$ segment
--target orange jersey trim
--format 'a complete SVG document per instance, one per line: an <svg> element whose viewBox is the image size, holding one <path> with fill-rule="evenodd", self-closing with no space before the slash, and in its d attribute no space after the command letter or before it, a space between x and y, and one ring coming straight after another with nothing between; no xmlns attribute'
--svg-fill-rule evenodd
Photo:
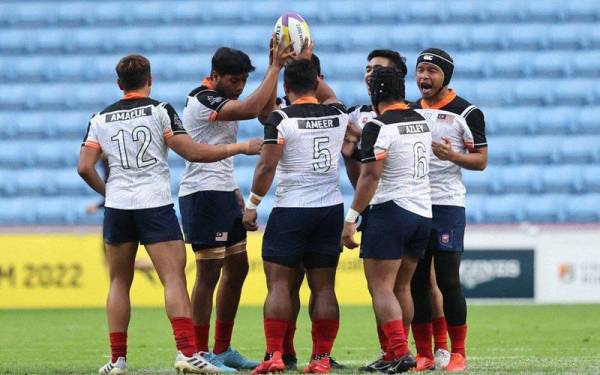
<svg viewBox="0 0 600 375"><path fill-rule="evenodd" d="M423 99L420 100L420 104L423 109L439 109L445 106L455 99L457 95L455 91L451 89L449 89L449 93L441 100L431 105L430 105Z"/></svg>
<svg viewBox="0 0 600 375"><path fill-rule="evenodd" d="M383 160L387 158L387 151L383 150L376 153L375 154L375 160Z"/></svg>
<svg viewBox="0 0 600 375"><path fill-rule="evenodd" d="M209 121L211 122L215 122L217 121L218 113L219 112L213 111L209 116Z"/></svg>
<svg viewBox="0 0 600 375"><path fill-rule="evenodd" d="M163 134L164 139L168 140L169 139L173 137L174 135L172 131L173 130L167 129L169 130L165 130L165 132Z"/></svg>
<svg viewBox="0 0 600 375"><path fill-rule="evenodd" d="M278 137L277 141L277 145L278 144L282 145L285 144L285 139L281 137Z"/></svg>
<svg viewBox="0 0 600 375"><path fill-rule="evenodd" d="M305 96L297 99L292 103L293 105L302 104L319 104L318 98L310 96Z"/></svg>
<svg viewBox="0 0 600 375"><path fill-rule="evenodd" d="M101 147L99 143L94 141L88 140L87 140L84 145L87 147L93 148L99 150L101 150Z"/></svg>
<svg viewBox="0 0 600 375"><path fill-rule="evenodd" d="M396 104L389 105L383 108L381 112L381 114L383 114L388 111L393 110L405 110L409 109L409 106L405 103L394 103Z"/></svg>
<svg viewBox="0 0 600 375"><path fill-rule="evenodd" d="M138 99L145 98L148 96L140 94L135 92L131 92L125 94L122 99Z"/></svg>
<svg viewBox="0 0 600 375"><path fill-rule="evenodd" d="M215 89L213 84L210 78L210 77L206 76L202 81L202 86L204 86L210 89L210 90L214 90Z"/></svg>

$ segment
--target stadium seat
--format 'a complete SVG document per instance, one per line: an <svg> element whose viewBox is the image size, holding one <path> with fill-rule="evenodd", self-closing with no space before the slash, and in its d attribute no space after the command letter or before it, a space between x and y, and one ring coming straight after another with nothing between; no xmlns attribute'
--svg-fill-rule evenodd
<svg viewBox="0 0 600 375"><path fill-rule="evenodd" d="M29 152L33 154L33 158L38 166L53 167L75 167L79 158L81 143L81 141L73 140L75 141L55 141L37 142Z"/></svg>
<svg viewBox="0 0 600 375"><path fill-rule="evenodd" d="M579 115L577 121L577 128L579 132L589 134L600 134L600 107L585 107L580 110Z"/></svg>
<svg viewBox="0 0 600 375"><path fill-rule="evenodd" d="M565 17L568 21L573 22L592 22L598 19L600 15L597 5L594 1L568 1L562 5L564 9Z"/></svg>
<svg viewBox="0 0 600 375"><path fill-rule="evenodd" d="M427 34L428 40L428 44L434 46L439 46L447 51L462 50L467 49L468 37L462 26L438 26L435 32ZM443 7L438 9L443 9Z"/></svg>
<svg viewBox="0 0 600 375"><path fill-rule="evenodd" d="M26 167L31 166L34 162L31 151L33 145L27 142L1 141L0 144L0 165L4 168L8 167L13 168Z"/></svg>
<svg viewBox="0 0 600 375"><path fill-rule="evenodd" d="M32 198L22 198L12 199L0 198L0 225L18 225L33 224L36 218L35 213L32 207Z"/></svg>
<svg viewBox="0 0 600 375"><path fill-rule="evenodd" d="M85 207L77 207L73 205L72 200L68 197L58 197L54 198L36 199L33 207L36 217L45 224L55 225L58 224L74 224L79 213L84 211Z"/></svg>
<svg viewBox="0 0 600 375"><path fill-rule="evenodd" d="M582 167L577 165L560 165L556 166L548 166L545 168L541 169L541 176L538 176L539 182L541 186L541 190L545 193L577 193L584 190L583 182L581 177Z"/></svg>
<svg viewBox="0 0 600 375"><path fill-rule="evenodd" d="M49 171L43 170L35 170L25 169L19 171L14 174L15 183L18 194L22 196L33 196L55 194L54 187L47 182L52 178L56 178Z"/></svg>
<svg viewBox="0 0 600 375"><path fill-rule="evenodd" d="M600 193L600 166L587 166L586 164L585 168L581 168L582 176L582 184L584 192L596 193Z"/></svg>
<svg viewBox="0 0 600 375"><path fill-rule="evenodd" d="M169 3L159 2L143 2L136 6L136 4L129 7L129 14L132 18L132 22L137 25L144 24L158 25L171 23L173 17L169 11L170 7ZM227 4L225 1L221 4Z"/></svg>
<svg viewBox="0 0 600 375"><path fill-rule="evenodd" d="M571 67L573 74L579 77L585 76L596 77L600 75L600 51L579 51L574 55L570 55Z"/></svg>
<svg viewBox="0 0 600 375"><path fill-rule="evenodd" d="M500 183L504 193L512 194L519 193L538 193L541 189L539 180L540 176L540 169L538 166L528 165L520 165L518 166L504 167L500 176Z"/></svg>
<svg viewBox="0 0 600 375"><path fill-rule="evenodd" d="M546 0L542 1L536 1L524 3L525 7L523 19L527 22L559 22L565 18L565 13L561 1L553 0Z"/></svg>
<svg viewBox="0 0 600 375"><path fill-rule="evenodd" d="M466 206L465 210L467 222L470 223L482 223L484 220L483 208L483 204L487 197L486 195L471 194L467 194L466 201Z"/></svg>
<svg viewBox="0 0 600 375"><path fill-rule="evenodd" d="M15 171L12 169L0 169L0 196L9 196L13 195L17 192L17 188L14 177Z"/></svg>
<svg viewBox="0 0 600 375"><path fill-rule="evenodd" d="M575 120L573 110L571 107L546 107L541 109L536 110L534 114L529 118L533 120L532 132L536 134L550 134L554 135L567 134L575 131Z"/></svg>
<svg viewBox="0 0 600 375"><path fill-rule="evenodd" d="M524 163L530 163L547 164L559 161L558 148L561 142L561 139L557 137L543 136L539 137L524 137L520 140L515 139L516 149L518 154L519 162Z"/></svg>
<svg viewBox="0 0 600 375"><path fill-rule="evenodd" d="M509 52L507 53L498 53L493 56L486 55L489 63L491 57L491 64L492 76L497 78L498 77L514 78L528 75L530 67L529 54L525 52Z"/></svg>
<svg viewBox="0 0 600 375"><path fill-rule="evenodd" d="M478 171L470 171L466 170L462 172L462 180L467 190L467 194L485 194L491 192L498 191L492 186L495 182L490 173L490 168L487 168L484 174ZM494 170L498 170L497 166Z"/></svg>
<svg viewBox="0 0 600 375"><path fill-rule="evenodd" d="M586 195L569 196L568 200L565 207L565 218L567 222L588 223L600 221L600 194L588 194Z"/></svg>
<svg viewBox="0 0 600 375"><path fill-rule="evenodd" d="M489 80L485 81L476 82L475 93L475 98L471 100L478 105L495 106L499 106L508 104L512 104L515 100L512 88L514 85L511 81L505 80Z"/></svg>
<svg viewBox="0 0 600 375"><path fill-rule="evenodd" d="M552 77L559 78L568 76L570 73L570 66L568 63L570 57L567 53L562 52L558 53L550 53L532 54L532 59L528 60L525 65L530 67L531 75L546 78Z"/></svg>
<svg viewBox="0 0 600 375"><path fill-rule="evenodd" d="M427 1L409 2L403 11L407 12L407 19L417 23L426 23L424 24L439 22L445 22L447 18L447 15L445 11L445 7L441 6L438 1Z"/></svg>
<svg viewBox="0 0 600 375"><path fill-rule="evenodd" d="M493 124L496 133L503 135L522 135L531 133L532 129L530 124L535 121L537 113L539 113L539 109L527 107L523 108L515 107L516 108L499 109L492 121L489 117L489 112L484 112L486 119L486 129L488 124Z"/></svg>
<svg viewBox="0 0 600 375"><path fill-rule="evenodd" d="M478 4L481 8L481 12L483 12L486 22L518 22L525 18L524 9L520 6L515 6L515 3L510 1L503 1L497 0L495 1L488 1Z"/></svg>
<svg viewBox="0 0 600 375"><path fill-rule="evenodd" d="M460 78L476 78L485 77L490 75L490 68L488 63L487 54L479 52L474 53L470 52L465 54L456 54L452 57L455 63L455 69L453 76Z"/></svg>
<svg viewBox="0 0 600 375"><path fill-rule="evenodd" d="M466 23L464 24L474 23L478 22L484 19L485 16L482 10L480 5L474 2L466 1L453 1L442 3L446 11L446 16L447 20L453 23Z"/></svg>
<svg viewBox="0 0 600 375"><path fill-rule="evenodd" d="M62 168L64 169L51 170L51 175L47 181L50 190L52 194L75 196L95 196L96 194L83 180L78 174L76 168Z"/></svg>
<svg viewBox="0 0 600 375"><path fill-rule="evenodd" d="M521 80L514 83L513 87L514 101L520 105L539 106L548 105L554 101L554 96L553 96L555 89L558 84L557 81L537 80Z"/></svg>
<svg viewBox="0 0 600 375"><path fill-rule="evenodd" d="M518 142L515 142L515 137L507 136L501 137L495 137L492 139L488 139L489 148L490 150L488 156L489 162L492 164L500 164L498 165L514 163L519 161L519 156L517 152L517 148Z"/></svg>
<svg viewBox="0 0 600 375"><path fill-rule="evenodd" d="M395 1L381 0L377 2L377 6L362 6L360 12L364 13L368 18L366 19L375 19L380 20L382 22L404 21L409 17L402 10Z"/></svg>
<svg viewBox="0 0 600 375"><path fill-rule="evenodd" d="M469 36L468 43L471 49L478 50L492 51L496 52L501 46L501 37L503 34L502 28L497 25L488 25L480 27L471 27L466 30Z"/></svg>
<svg viewBox="0 0 600 375"><path fill-rule="evenodd" d="M523 202L524 197L519 195L510 194L510 195L493 196L489 197L483 203L483 214L486 222L491 223L510 223L522 221L524 217Z"/></svg>
<svg viewBox="0 0 600 375"><path fill-rule="evenodd" d="M102 4L100 1L93 5L93 11L90 11L90 4L82 2L67 2L63 3L52 4L56 12L56 23L62 25L70 25L75 26L92 24L96 19L95 15L98 11L98 5Z"/></svg>
<svg viewBox="0 0 600 375"><path fill-rule="evenodd" d="M569 105L578 106L595 103L596 97L594 93L590 88L590 82L586 79L571 79L565 82L561 81L558 83L560 84L547 88L553 91L552 97L554 98L552 102L558 105Z"/></svg>
<svg viewBox="0 0 600 375"><path fill-rule="evenodd" d="M547 29L546 48L555 50L559 49L566 50L575 50L579 48L584 47L590 42L581 37L586 34L589 29L586 25L576 24L559 24Z"/></svg>
<svg viewBox="0 0 600 375"><path fill-rule="evenodd" d="M314 15L318 17L320 21L326 23L333 22L338 23L361 24L369 20L368 13L364 11L364 6L358 2L352 2L335 0L333 1L330 0L319 6L317 2L305 2L303 3L305 10L307 5L316 5L316 7L321 9L312 9ZM298 12L303 15L309 24L314 17L304 16L304 12Z"/></svg>
<svg viewBox="0 0 600 375"><path fill-rule="evenodd" d="M536 25L532 24L520 25L514 24L516 25L503 25L503 31L501 41L502 48L509 50L518 50L522 49L527 50L532 50L532 51L546 48L547 44L546 36L547 34L547 28L542 25Z"/></svg>
<svg viewBox="0 0 600 375"><path fill-rule="evenodd" d="M523 201L524 207L524 219L529 222L542 224L557 223L564 221L564 211L563 206L565 201L569 195L547 194L541 195L529 196Z"/></svg>
<svg viewBox="0 0 600 375"><path fill-rule="evenodd" d="M558 152L561 163L591 163L600 161L600 137L594 136L570 136L564 139L558 146Z"/></svg>

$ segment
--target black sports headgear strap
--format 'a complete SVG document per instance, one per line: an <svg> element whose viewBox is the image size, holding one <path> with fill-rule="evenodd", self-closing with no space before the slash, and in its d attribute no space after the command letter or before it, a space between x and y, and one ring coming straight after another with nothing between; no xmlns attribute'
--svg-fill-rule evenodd
<svg viewBox="0 0 600 375"><path fill-rule="evenodd" d="M371 78L371 83L369 87L371 99L374 109L378 108L378 104L383 101L399 100L403 100L405 96L405 84L403 72L393 67L383 67L374 71Z"/></svg>
<svg viewBox="0 0 600 375"><path fill-rule="evenodd" d="M448 53L440 49L434 48L430 48L423 51L418 57L416 66L423 62L432 64L438 66L444 74L443 88L450 83L453 72L454 67L453 60Z"/></svg>

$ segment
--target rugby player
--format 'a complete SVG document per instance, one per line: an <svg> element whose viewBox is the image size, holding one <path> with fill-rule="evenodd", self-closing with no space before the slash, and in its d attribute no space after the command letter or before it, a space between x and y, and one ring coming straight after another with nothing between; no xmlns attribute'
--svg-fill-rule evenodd
<svg viewBox="0 0 600 375"><path fill-rule="evenodd" d="M318 83L317 72L310 60L302 59L289 63L284 72L284 90L292 105L274 112L265 123L265 138L260 160L255 171L251 193L246 206L243 220L247 230L257 230L257 206L268 191L276 174L278 181L275 207L269 217L263 239L262 256L267 282L268 293L264 308L264 326L267 346L264 360L252 373L257 374L282 371L286 369L282 356L284 341L290 322L295 322L296 314L291 291L298 286L298 269L304 267L313 300L311 312L313 347L311 360L304 373L328 373L331 367L329 357L339 326L339 309L334 289L336 270L341 250L340 238L343 221L343 206L339 180L338 163L346 130L348 117L343 106L336 104L328 105L320 104L316 96Z"/></svg>
<svg viewBox="0 0 600 375"><path fill-rule="evenodd" d="M356 187L356 182L360 173L360 156L356 153L354 158L350 158L358 148L362 129L367 122L377 116L371 104L354 106L348 109L351 133L346 139L343 147L344 159L348 176L353 186ZM383 67L394 67L402 72L406 76L407 70L404 58L396 51L385 49L375 49L368 54L364 77L365 84L368 93L372 74L376 69Z"/></svg>
<svg viewBox="0 0 600 375"><path fill-rule="evenodd" d="M192 297L193 314L198 347L216 365L228 372L230 368L241 369L253 369L259 362L250 360L231 348L230 342L243 284L249 269L246 247L246 232L242 224L244 200L234 179L233 157L207 164L186 163L186 169L180 185L179 198L185 240L192 245L196 258L197 271ZM218 49L212 57L212 68L210 76L205 78L201 85L189 93L183 115L183 126L196 142L211 144L232 143L236 141L240 121L255 118L264 109L276 87L280 69L292 53L291 46L283 48L273 38L270 63L263 81L257 89L244 100L238 100L245 86L250 73L254 70L249 57L242 51L224 47ZM212 353L208 352L208 339L213 298L217 283L219 283L216 301L215 342Z"/></svg>
<svg viewBox="0 0 600 375"><path fill-rule="evenodd" d="M110 281L107 307L111 360L99 370L100 374L126 374L127 332L130 316L130 290L134 273L135 256L140 243L145 246L164 287L165 307L172 326L178 352L175 363L175 369L194 373L215 372L220 371L197 352L194 340L194 331L184 269L186 256L180 228L173 207L170 189L170 176L166 153L170 148L187 160L195 162L214 162L240 153L255 154L260 151L260 139L238 144L208 145L195 143L186 133L177 114L170 104L149 98L152 81L150 62L141 55L128 55L121 59L116 67L119 88L124 92L123 98L91 117L81 150L77 171L90 187L105 197L105 209L103 231ZM110 173L106 184L96 171L95 165L104 151L107 157Z"/></svg>
<svg viewBox="0 0 600 375"><path fill-rule="evenodd" d="M412 319L412 300L410 294L410 283L419 258L423 255L431 228L431 204L429 192L428 166L431 147L430 126L425 118L413 110L404 101L405 93L404 72L392 67L376 69L371 76L369 85L373 107L378 116L366 123L361 136L361 150L362 164L352 205L346 216L342 238L344 246L354 248L359 245L353 241L357 217L370 205L369 216L363 230L360 254L364 261L364 270L378 325L386 339L385 354L382 359L370 365L370 370L392 373L404 372L416 366L416 360L409 351L403 319Z"/></svg>
<svg viewBox="0 0 600 375"><path fill-rule="evenodd" d="M294 340L296 328L296 323L299 313L301 305L299 292L305 276L305 271L303 267L297 268L297 276L296 283L291 291L292 299L293 318L289 322L284 340L282 356L287 370L297 370L297 357L294 345ZM299 56L294 56L294 59L306 58L310 60L317 72L318 82L317 90L315 94L320 103L324 104L337 103L338 101L335 94L325 81L325 76L322 74L320 60L317 55L312 52L313 47L312 43L306 45ZM276 97L274 110L279 110L291 105L288 96ZM344 365L340 363L331 356L329 357L331 368L336 369L345 369ZM314 303L312 293L309 300L309 314L312 314ZM265 116L259 116L260 122L265 124L270 112Z"/></svg>
<svg viewBox="0 0 600 375"><path fill-rule="evenodd" d="M422 97L416 104L416 108L422 108L424 116L430 117L433 123L433 154L430 165L431 196L433 207L432 231L425 258L419 263L412 284L412 292L415 305L415 314L413 324L413 333L417 348L417 369L423 370L434 368L433 354L431 346L432 332L432 307L430 297L430 276L432 257L435 270L436 281L443 296L443 307L448 333L451 343L451 353L450 360L445 369L449 371L462 371L466 369L465 341L467 333L466 314L467 310L465 298L460 284L459 271L461 256L464 249L463 243L465 227L465 196L466 190L461 179L461 168L473 170L485 170L487 163L487 146L484 115L479 108L459 96L449 86L454 68L454 62L448 53L440 49L432 48L422 51L417 60L416 82Z"/></svg>

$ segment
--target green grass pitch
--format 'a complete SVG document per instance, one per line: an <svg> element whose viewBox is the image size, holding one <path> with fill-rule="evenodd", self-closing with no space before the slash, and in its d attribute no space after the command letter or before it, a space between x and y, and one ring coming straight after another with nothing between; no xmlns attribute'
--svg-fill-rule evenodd
<svg viewBox="0 0 600 375"><path fill-rule="evenodd" d="M547 306L543 305L476 305L469 308L469 330L468 347L469 373L547 373L600 374L600 305ZM107 358L108 349L105 316L102 309L51 310L0 310L0 374L95 374ZM133 310L129 336L129 374L156 374L173 373L174 345L168 321L162 309L154 308L138 308ZM341 310L341 329L332 354L350 367L347 373L355 372L359 365L378 356L378 347L371 308L366 306L343 306ZM233 346L245 354L258 359L264 350L261 307L242 307L234 331ZM310 353L310 324L304 307L299 320L296 342L300 364L304 366Z"/></svg>

